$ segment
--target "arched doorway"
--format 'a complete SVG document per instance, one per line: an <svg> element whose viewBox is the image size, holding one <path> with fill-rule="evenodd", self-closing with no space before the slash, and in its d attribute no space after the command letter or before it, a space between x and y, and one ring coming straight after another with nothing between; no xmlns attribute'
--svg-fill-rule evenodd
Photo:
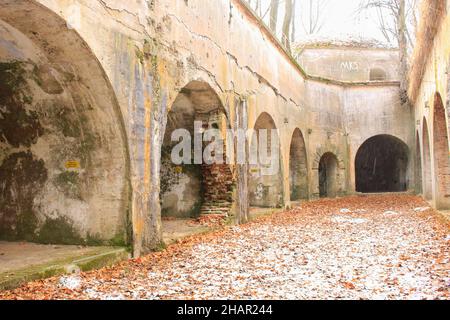
<svg viewBox="0 0 450 320"><path fill-rule="evenodd" d="M309 195L308 186L308 179L307 158L306 147L303 135L301 131L297 128L294 132L291 143L289 164L290 170L289 179L290 177L290 186L291 196L290 194L291 201L297 201L303 199L308 199Z"/></svg>
<svg viewBox="0 0 450 320"><path fill-rule="evenodd" d="M415 155L416 153L415 162L415 183L416 189L415 187L416 194L422 194L423 190L422 181L422 162L421 149L419 132L417 132L416 135L416 146Z"/></svg>
<svg viewBox="0 0 450 320"><path fill-rule="evenodd" d="M250 206L261 207L281 207L284 205L283 196L283 176L281 167L282 161L281 157L279 136L277 128L273 119L268 113L262 113L255 122L254 133L251 143L250 150L250 171L249 186Z"/></svg>
<svg viewBox="0 0 450 320"><path fill-rule="evenodd" d="M225 140L228 123L225 111L218 96L208 83L200 81L192 81L179 92L168 114L168 119L162 147L161 176L161 189L160 196L162 217L189 218L197 217L202 214L228 214L230 210L232 201L233 176L229 165L225 163ZM213 142L222 147L213 151L213 156L222 161L216 161L204 158L204 152L209 144L206 140ZM206 137L209 132L218 134L214 137Z"/></svg>
<svg viewBox="0 0 450 320"><path fill-rule="evenodd" d="M332 198L337 196L338 178L338 160L336 156L332 153L328 152L323 155L320 160L319 167L319 187L320 197L328 197Z"/></svg>
<svg viewBox="0 0 450 320"><path fill-rule="evenodd" d="M436 205L438 209L450 209L450 161L449 144L445 109L440 94L436 92L434 102L434 112L433 137L435 173L436 193Z"/></svg>
<svg viewBox="0 0 450 320"><path fill-rule="evenodd" d="M427 121L424 116L423 123L422 142L423 150L422 148L423 158L423 170L422 168L423 176L423 189L424 197L428 200L432 200L432 190L431 155L430 145L429 132Z"/></svg>
<svg viewBox="0 0 450 320"><path fill-rule="evenodd" d="M386 71L381 68L373 68L370 70L370 74L369 77L370 81L386 81L387 77Z"/></svg>
<svg viewBox="0 0 450 320"><path fill-rule="evenodd" d="M72 244L96 244L125 243L129 241L128 233L129 165L124 125L115 96L107 77L97 59L88 46L75 31L68 28L65 21L36 1L0 1L0 209L0 240L24 240L43 243Z"/></svg>
<svg viewBox="0 0 450 320"><path fill-rule="evenodd" d="M364 193L393 192L401 192L406 191L408 187L407 176L408 158L409 152L408 147L404 142L397 138L389 135L380 135L371 138L364 142L357 153L355 162L356 178L356 191Z"/></svg>

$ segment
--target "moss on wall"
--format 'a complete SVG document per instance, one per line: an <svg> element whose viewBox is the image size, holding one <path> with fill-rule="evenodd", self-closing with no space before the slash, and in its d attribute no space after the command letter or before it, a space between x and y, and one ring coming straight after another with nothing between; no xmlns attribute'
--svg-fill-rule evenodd
<svg viewBox="0 0 450 320"><path fill-rule="evenodd" d="M0 215L0 238L8 240L19 240L17 239L31 240L34 236L37 226L37 215L34 208L33 203L35 196L40 192L48 178L48 173L43 160L36 159L30 152L19 152L7 156L0 167L0 198L0 208L2 208Z"/></svg>
<svg viewBox="0 0 450 320"><path fill-rule="evenodd" d="M0 63L0 142L5 142L16 148L23 146L29 147L36 142L38 138L44 134L44 130L39 120L37 112L29 109L32 99L29 95L30 90L27 84L26 79L27 75L26 64L17 61Z"/></svg>
<svg viewBox="0 0 450 320"><path fill-rule="evenodd" d="M96 150L97 142L89 112L94 108L89 96L83 87L65 85L67 80L74 81L76 76L65 73L61 75L58 70L47 65L39 66L31 62L14 61L0 63L0 182L0 240L23 240L44 243L79 244L123 244L127 242L118 236L110 240L97 236L90 236L83 238L62 209L50 218L46 217L49 213L42 209L47 205L35 200L45 198L46 183L51 183L67 198L83 201L83 194L87 192L92 175L91 170L92 153ZM42 160L33 151L42 152L37 145L39 139L50 146L50 154ZM64 166L67 160L79 160L84 175L77 171L67 171ZM48 172L62 172L53 176ZM66 90L70 95L60 95Z"/></svg>
<svg viewBox="0 0 450 320"><path fill-rule="evenodd" d="M62 133L65 137L80 138L81 134L81 129L78 122L74 118L72 110L68 109L64 106L52 106L51 111L52 109L52 119L54 120L54 124L58 131Z"/></svg>
<svg viewBox="0 0 450 320"><path fill-rule="evenodd" d="M70 198L82 200L81 192L80 188L81 186L79 173L72 171L65 171L56 176L54 182L58 189Z"/></svg>
<svg viewBox="0 0 450 320"><path fill-rule="evenodd" d="M47 219L44 224L40 230L36 240L41 243L46 244L83 244L85 243L81 236L77 232L72 223L67 218L63 217L59 217L52 219Z"/></svg>

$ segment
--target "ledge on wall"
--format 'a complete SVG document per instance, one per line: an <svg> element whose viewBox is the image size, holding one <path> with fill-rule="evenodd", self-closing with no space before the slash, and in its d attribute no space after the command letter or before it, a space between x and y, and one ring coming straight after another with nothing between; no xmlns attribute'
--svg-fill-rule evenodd
<svg viewBox="0 0 450 320"><path fill-rule="evenodd" d="M88 271L112 265L131 257L126 248L100 247L80 248L76 246L63 246L41 245L22 243L0 243L0 254L7 256L10 254L14 255L11 260L16 262L4 267L0 269L0 290L10 290L18 287L24 283L45 278L67 274L72 274L81 271ZM30 250L33 252L24 259L20 257L22 251L22 256L27 254ZM14 248L18 246L22 247L20 251Z"/></svg>

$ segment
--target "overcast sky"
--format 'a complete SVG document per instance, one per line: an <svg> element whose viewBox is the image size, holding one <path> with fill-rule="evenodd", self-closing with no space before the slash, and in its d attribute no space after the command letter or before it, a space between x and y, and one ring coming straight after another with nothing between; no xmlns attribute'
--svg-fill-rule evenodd
<svg viewBox="0 0 450 320"><path fill-rule="evenodd" d="M327 35L339 38L345 38L346 35L359 36L373 38L380 40L384 40L377 27L375 19L367 12L361 17L356 13L360 0L329 0L329 3L324 14L326 23L320 33L322 35Z"/></svg>
<svg viewBox="0 0 450 320"><path fill-rule="evenodd" d="M349 36L360 38L373 38L381 41L385 41L377 26L376 13L374 12L366 12L361 15L356 14L359 5L362 0L327 0L327 5L323 13L322 13L325 19L325 23L322 29L317 35L321 37L345 39ZM309 3L309 0L297 0L301 5L297 7L297 17L300 17L300 11L305 12L300 7L306 3ZM279 27L281 27L283 11L284 11L284 1L281 2L280 7ZM304 31L297 22L297 37L302 38L304 35ZM264 12L269 6L270 0L263 0L264 4Z"/></svg>

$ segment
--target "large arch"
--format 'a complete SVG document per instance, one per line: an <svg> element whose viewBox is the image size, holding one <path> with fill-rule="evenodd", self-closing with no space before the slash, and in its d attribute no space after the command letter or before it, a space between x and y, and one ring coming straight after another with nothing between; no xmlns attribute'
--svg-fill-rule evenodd
<svg viewBox="0 0 450 320"><path fill-rule="evenodd" d="M445 110L442 99L439 93L436 93L434 99L433 136L434 166L435 170L434 174L436 186L436 207L439 209L450 209L450 162L449 143Z"/></svg>
<svg viewBox="0 0 450 320"><path fill-rule="evenodd" d="M290 189L290 197L291 201L296 201L309 198L308 175L307 152L304 137L300 129L296 128L294 132L292 137L290 149L289 167L290 171L289 175Z"/></svg>
<svg viewBox="0 0 450 320"><path fill-rule="evenodd" d="M330 152L326 152L321 158L319 164L319 194L322 198L326 197L333 198L338 195L339 180L338 182L339 172L339 162L335 154Z"/></svg>
<svg viewBox="0 0 450 320"><path fill-rule="evenodd" d="M431 200L433 196L432 185L432 171L431 154L429 134L428 124L426 119L424 116L423 120L422 135L422 150L423 166L422 170L423 174L422 176L423 180L423 193L426 200Z"/></svg>
<svg viewBox="0 0 450 320"><path fill-rule="evenodd" d="M170 109L162 147L161 176L161 189L160 196L162 217L190 218L197 217L201 214L229 214L232 203L233 177L230 165L225 163L226 145L225 140L229 122L224 108L218 96L208 83L201 81L190 81L179 93ZM202 156L208 143L202 142L205 138L204 131L214 128L219 134L217 142L224 148L213 154L222 160L205 163L208 159ZM189 153L183 161L174 161L173 154L186 156L185 152ZM177 149L181 141L187 143L188 151ZM183 137L173 135L178 133L184 134Z"/></svg>
<svg viewBox="0 0 450 320"><path fill-rule="evenodd" d="M50 10L35 1L17 0L0 0L0 181L0 239L70 244L74 243L126 243L129 239L128 235L129 163L125 130L114 92L100 64L87 45L75 31L68 28L66 22Z"/></svg>
<svg viewBox="0 0 450 320"><path fill-rule="evenodd" d="M282 160L278 130L274 120L268 113L264 112L257 118L254 127L254 134L251 141L250 152L250 164L249 187L250 206L259 207L282 207L284 204L283 183ZM261 143L265 140L267 141L267 150L260 149Z"/></svg>
<svg viewBox="0 0 450 320"><path fill-rule="evenodd" d="M409 150L407 145L402 141L394 136L386 135L379 135L370 138L363 143L358 151L355 159L356 181L356 191L364 193L395 192L407 191L408 187L407 176L407 171L409 160Z"/></svg>

